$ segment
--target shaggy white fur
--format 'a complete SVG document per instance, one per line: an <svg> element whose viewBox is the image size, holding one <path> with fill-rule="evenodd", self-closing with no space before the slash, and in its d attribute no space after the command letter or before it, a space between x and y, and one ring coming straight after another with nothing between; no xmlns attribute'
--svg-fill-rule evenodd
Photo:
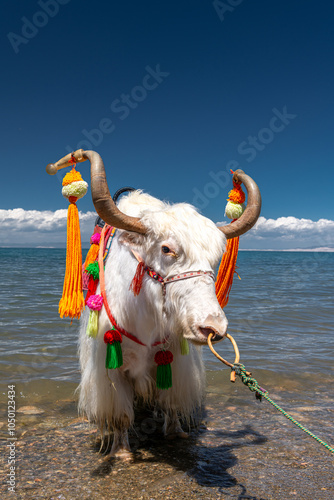
<svg viewBox="0 0 334 500"><path fill-rule="evenodd" d="M82 316L79 346L81 373L79 408L91 421L95 421L101 429L114 431L114 440L111 455L129 449L127 431L134 419L134 399L138 397L149 404L162 409L166 416L165 433L180 432L179 417L190 420L203 401L205 375L199 345L206 343L205 329L211 327L222 335L226 332L227 320L217 301L213 279L203 276L167 285L165 301L162 294L161 284L146 276L140 294L135 297L129 288L138 264L131 251L136 250L147 264L163 276L193 270L215 271L225 247L226 238L213 222L199 214L193 206L184 203L170 205L137 190L122 198L119 204L120 210L129 215L139 217L148 229L148 233L144 235L118 230L111 247L105 270L107 298L113 314L119 325L133 334L147 346L142 346L124 337L122 347L124 364L118 370L105 370L106 346L103 340L104 333L111 327L104 309L100 313L97 339L87 338L86 333L88 311ZM168 338L166 347L174 353L172 368L173 386L167 390L158 390L155 385L156 366L154 362L154 355L162 346L152 347L153 342ZM191 341L189 355L181 357L180 342L182 336ZM162 245L171 249L169 254L162 253Z"/></svg>

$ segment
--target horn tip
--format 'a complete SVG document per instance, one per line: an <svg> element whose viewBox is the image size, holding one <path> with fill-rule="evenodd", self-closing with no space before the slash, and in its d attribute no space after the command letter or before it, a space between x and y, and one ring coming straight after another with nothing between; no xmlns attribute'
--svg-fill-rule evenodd
<svg viewBox="0 0 334 500"><path fill-rule="evenodd" d="M54 164L50 163L46 166L46 172L50 175L54 175L56 174L58 170L56 166Z"/></svg>

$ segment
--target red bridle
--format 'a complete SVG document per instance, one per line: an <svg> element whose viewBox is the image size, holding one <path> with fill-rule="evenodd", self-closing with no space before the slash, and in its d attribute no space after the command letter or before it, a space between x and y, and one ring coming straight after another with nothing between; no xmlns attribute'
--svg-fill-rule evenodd
<svg viewBox="0 0 334 500"><path fill-rule="evenodd" d="M101 235L98 260L99 264L99 269L100 291L103 298L103 302L106 312L111 323L121 334L141 345L145 346L147 345L143 343L132 334L128 332L118 325L111 312L107 299L105 285L104 264L103 259L104 243L106 231L107 231L109 227L106 223L102 230ZM163 297L165 297L166 291L166 285L177 281L191 278L195 278L199 276L206 275L215 280L215 274L211 271L189 271L177 274L164 278L153 270L151 267L145 265L142 258L132 249L133 254L138 261L138 266L142 266L144 271L153 279L161 283L162 287ZM153 347L160 344L164 344L167 340L165 340L155 342L150 346Z"/></svg>
<svg viewBox="0 0 334 500"><path fill-rule="evenodd" d="M153 279L157 281L162 285L163 294L165 297L166 291L166 285L177 281L186 279L195 278L199 276L207 275L208 276L215 280L215 274L211 271L201 271L203 270L195 271L189 271L176 274L169 276L164 278L151 268L152 267L147 266L137 252L131 249L132 253L139 263L139 265L143 265L143 270Z"/></svg>

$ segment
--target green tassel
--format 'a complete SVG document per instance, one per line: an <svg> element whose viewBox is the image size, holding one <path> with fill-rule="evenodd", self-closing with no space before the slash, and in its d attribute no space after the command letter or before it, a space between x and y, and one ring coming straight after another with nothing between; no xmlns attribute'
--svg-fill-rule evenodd
<svg viewBox="0 0 334 500"><path fill-rule="evenodd" d="M87 336L94 338L97 336L98 330L98 311L96 310L91 310L89 316L89 318L86 332Z"/></svg>
<svg viewBox="0 0 334 500"><path fill-rule="evenodd" d="M171 364L166 364L164 365L158 365L157 367L157 371L156 384L159 389L167 389L171 387L172 387L172 375Z"/></svg>
<svg viewBox="0 0 334 500"><path fill-rule="evenodd" d="M94 262L90 264L89 264L86 269L87 274L91 275L95 281L96 280L99 279L99 266L98 262Z"/></svg>
<svg viewBox="0 0 334 500"><path fill-rule="evenodd" d="M181 355L188 355L189 353L189 344L187 340L183 336L180 341L180 342Z"/></svg>
<svg viewBox="0 0 334 500"><path fill-rule="evenodd" d="M122 366L123 364L123 358L122 354L121 343L117 341L111 344L107 343L106 364L106 368L109 369L116 369Z"/></svg>

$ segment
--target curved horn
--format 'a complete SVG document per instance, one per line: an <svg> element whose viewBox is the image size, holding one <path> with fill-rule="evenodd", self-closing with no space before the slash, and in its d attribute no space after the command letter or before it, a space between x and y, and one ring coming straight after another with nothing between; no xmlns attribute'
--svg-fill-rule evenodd
<svg viewBox="0 0 334 500"><path fill-rule="evenodd" d="M248 196L246 209L245 210L241 217L232 223L224 226L220 226L219 228L225 235L227 239L230 239L242 235L253 227L259 217L261 209L261 196L259 188L252 178L245 174L242 170L238 169L233 173L233 181L239 184L243 183L247 191Z"/></svg>
<svg viewBox="0 0 334 500"><path fill-rule="evenodd" d="M139 218L129 216L120 211L115 204L110 194L106 178L105 169L102 159L99 154L94 151L84 151L81 149L64 157L55 164L50 164L45 168L50 175L56 174L59 169L70 166L73 162L81 162L87 159L91 162L91 183L92 199L96 210L99 216L108 224L117 228L144 234L148 231Z"/></svg>

